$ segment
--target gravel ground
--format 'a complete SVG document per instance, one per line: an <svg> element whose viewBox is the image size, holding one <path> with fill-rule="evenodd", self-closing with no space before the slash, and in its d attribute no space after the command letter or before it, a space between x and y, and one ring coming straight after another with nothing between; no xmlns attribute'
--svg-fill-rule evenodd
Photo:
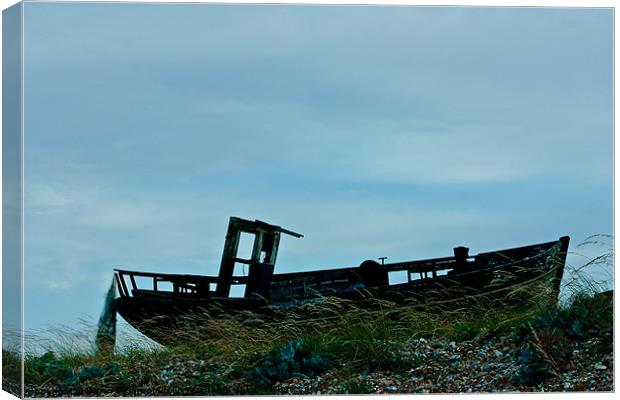
<svg viewBox="0 0 620 400"><path fill-rule="evenodd" d="M610 347L612 332L598 333L579 340L551 342L564 344L555 354L555 367L542 379L527 382L523 380L525 366L538 365L535 358L522 356L531 343L512 335L458 342L440 340L412 339L401 345L385 346L395 352L396 363L363 372L355 371L350 365L344 364L314 376L296 375L292 378L265 386L260 394L300 395L341 394L454 393L526 392L613 392L613 355ZM84 366L74 371L74 380L82 376L93 377L76 386L57 384L50 381L38 386L26 385L26 397L115 396L199 396L245 394L258 394L256 384L246 373L230 373L232 367L215 360L197 360L188 355L175 357L163 364L157 360L141 362L127 366L111 363L106 366ZM2 386L7 389L10 382L5 381Z"/></svg>
<svg viewBox="0 0 620 400"><path fill-rule="evenodd" d="M515 337L500 337L487 341L446 342L441 340L429 341L423 339L413 340L405 344L402 355L409 356L420 364L404 372L378 371L353 375L344 368L331 370L314 378L296 377L284 382L274 384L277 393L286 395L311 394L373 393L378 394L403 393L542 392L592 391L613 391L613 354L597 355L595 350L600 343L600 339L591 339L573 343L571 361L563 370L552 375L542 383L530 386L518 383L518 373L521 367L519 354L521 350L515 343Z"/></svg>

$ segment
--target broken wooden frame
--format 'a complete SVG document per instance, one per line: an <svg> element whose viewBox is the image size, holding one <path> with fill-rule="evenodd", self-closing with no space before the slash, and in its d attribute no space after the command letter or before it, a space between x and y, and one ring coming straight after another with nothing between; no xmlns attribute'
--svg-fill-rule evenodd
<svg viewBox="0 0 620 400"><path fill-rule="evenodd" d="M454 256L422 260L382 264L369 260L356 267L278 274L273 274L274 270L281 232L298 238L303 235L258 220L251 221L231 216L218 276L167 274L121 270L114 270L120 296L125 298L140 294L189 299L229 298L231 285L246 285L243 297L249 299L258 297L273 302L303 299L375 287L387 287L397 289L413 290L439 278L446 279L453 277L467 280L469 286L481 286L486 283L477 277L526 262L536 261L544 263L556 263L548 269L554 273L553 282L555 296L559 293L569 238L563 237L556 241L469 256L467 247L454 247ZM242 232L254 234L254 241L251 257L247 259L237 257L240 236ZM407 279L404 283L389 284L389 272L405 271ZM234 276L235 263L250 265L248 276ZM136 277L152 279L152 287L138 287ZM162 289L162 283L168 283L169 290ZM131 286L129 291L127 277ZM526 270L524 279L528 278Z"/></svg>

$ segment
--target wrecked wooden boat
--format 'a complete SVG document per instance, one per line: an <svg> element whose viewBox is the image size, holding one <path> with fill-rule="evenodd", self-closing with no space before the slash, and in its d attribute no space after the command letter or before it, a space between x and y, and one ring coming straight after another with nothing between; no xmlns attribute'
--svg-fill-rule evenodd
<svg viewBox="0 0 620 400"><path fill-rule="evenodd" d="M455 301L483 295L491 299L500 299L522 287L521 296L533 296L533 286L552 302L557 301L570 238L565 236L554 241L484 253L471 256L467 247L454 247L452 256L432 259L387 263L368 260L355 267L278 274L274 273L280 238L284 234L299 238L304 235L268 223L231 217L228 228L218 276L189 275L115 270L115 280L119 295L115 302L115 309L126 321L143 333L161 343L171 342L175 338L170 329L182 328L184 316L202 314L211 317L253 313L274 317L281 310L331 298L350 300L363 305L383 300L402 305L421 305ZM237 257L241 233L253 235L252 253L249 259ZM248 265L248 276L234 276L235 265ZM231 289L235 286L245 287L242 297L231 296ZM392 279L395 274L402 275L398 283Z"/></svg>

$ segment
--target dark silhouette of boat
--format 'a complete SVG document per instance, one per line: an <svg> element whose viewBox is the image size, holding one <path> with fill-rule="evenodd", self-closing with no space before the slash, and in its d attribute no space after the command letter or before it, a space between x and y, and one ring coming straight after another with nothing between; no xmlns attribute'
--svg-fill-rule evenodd
<svg viewBox="0 0 620 400"><path fill-rule="evenodd" d="M554 241L490 252L470 256L468 247L454 247L452 256L425 260L385 263L368 260L355 267L278 274L274 274L280 236L285 234L300 238L304 235L268 223L231 217L228 228L218 276L187 275L115 270L115 278L119 296L115 301L114 308L126 321L146 335L162 343L168 343L175 339L170 329L179 328L184 316L202 313L211 316L256 313L267 316L276 316L280 310L314 302L330 297L355 301L356 304L372 304L374 300L386 300L397 304L413 306L455 301L481 296L491 299L501 299L521 287L520 296L530 296L541 292L551 302L557 301L570 238L565 236ZM250 259L237 258L241 232L255 236ZM234 276L235 264L249 265L247 276ZM245 286L244 295L240 297L231 297L231 287L236 285ZM403 282L391 283L391 274L400 274Z"/></svg>

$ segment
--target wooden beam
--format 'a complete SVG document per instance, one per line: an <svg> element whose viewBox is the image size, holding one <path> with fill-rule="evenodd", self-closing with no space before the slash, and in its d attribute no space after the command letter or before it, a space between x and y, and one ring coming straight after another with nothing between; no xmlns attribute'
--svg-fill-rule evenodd
<svg viewBox="0 0 620 400"><path fill-rule="evenodd" d="M216 295L220 297L228 297L230 293L230 289L234 272L235 260L239 244L240 232L235 222L234 217L231 217L225 242L218 278L216 290Z"/></svg>
<svg viewBox="0 0 620 400"><path fill-rule="evenodd" d="M119 279L122 289L125 293L125 296L128 297L129 295L128 289L127 288L126 283L122 274L118 274L117 276Z"/></svg>
<svg viewBox="0 0 620 400"><path fill-rule="evenodd" d="M121 274L117 274L119 273L115 274L115 278L117 282L119 289L119 293L120 293L122 297L128 297L128 294L126 289L122 282Z"/></svg>

